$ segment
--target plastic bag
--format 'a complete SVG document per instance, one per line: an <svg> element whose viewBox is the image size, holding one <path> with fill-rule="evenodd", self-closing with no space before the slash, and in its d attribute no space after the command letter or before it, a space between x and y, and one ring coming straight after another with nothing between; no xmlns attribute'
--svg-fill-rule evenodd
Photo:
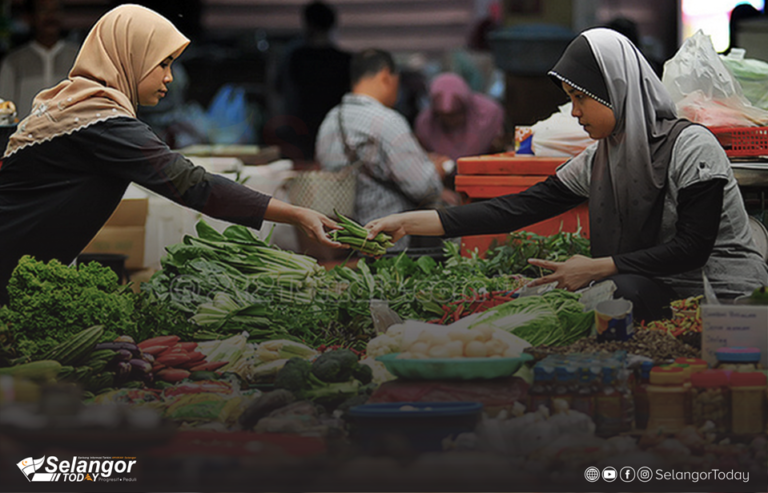
<svg viewBox="0 0 768 493"><path fill-rule="evenodd" d="M744 95L739 83L727 68L715 50L710 39L701 30L685 41L674 57L665 63L662 81L676 104L679 116L710 127L728 127L761 126L768 123L768 111L754 107Z"/></svg>
<svg viewBox="0 0 768 493"><path fill-rule="evenodd" d="M579 124L577 119L571 116L572 105L570 102L559 107L559 111L554 113L548 118L533 125L532 149L535 156L563 157L569 157L577 155L594 142Z"/></svg>
<svg viewBox="0 0 768 493"><path fill-rule="evenodd" d="M753 106L766 110L768 110L768 63L761 60L745 58L745 50L740 48L732 48L728 55L722 58L723 63L729 69L741 86L745 96Z"/></svg>
<svg viewBox="0 0 768 493"><path fill-rule="evenodd" d="M226 84L220 88L214 97L208 109L208 117L210 126L209 139L212 144L254 144L254 129L250 119L248 105L244 88L230 84Z"/></svg>

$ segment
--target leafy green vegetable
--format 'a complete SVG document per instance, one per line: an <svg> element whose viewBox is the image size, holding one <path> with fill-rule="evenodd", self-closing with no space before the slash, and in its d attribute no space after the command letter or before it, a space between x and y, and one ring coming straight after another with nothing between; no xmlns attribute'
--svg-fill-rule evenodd
<svg viewBox="0 0 768 493"><path fill-rule="evenodd" d="M489 325L509 332L527 341L535 346L544 345L566 345L588 335L594 322L594 311L584 311L584 307L578 300L580 295L563 290L556 289L542 295L521 297L489 309L480 316L470 327Z"/></svg>
<svg viewBox="0 0 768 493"><path fill-rule="evenodd" d="M103 324L111 333L132 334L135 330L133 293L127 287L118 285L118 276L110 269L94 262L74 268L66 266L54 259L46 263L36 260L30 256L23 256L13 272L8 284L9 304L2 314L3 321L8 324L18 344L19 350L29 355L49 349L87 327Z"/></svg>

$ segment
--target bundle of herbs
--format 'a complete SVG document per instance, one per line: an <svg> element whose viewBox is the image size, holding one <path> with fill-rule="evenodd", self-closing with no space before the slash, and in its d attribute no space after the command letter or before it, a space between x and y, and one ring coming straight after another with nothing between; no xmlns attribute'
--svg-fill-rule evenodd
<svg viewBox="0 0 768 493"><path fill-rule="evenodd" d="M380 256L386 253L387 248L393 248L392 237L384 233L378 233L374 239L368 239L368 230L354 221L339 213L334 208L334 212L341 224L342 229L331 231L328 235L331 240L347 245L351 248L359 251L364 254L375 256Z"/></svg>

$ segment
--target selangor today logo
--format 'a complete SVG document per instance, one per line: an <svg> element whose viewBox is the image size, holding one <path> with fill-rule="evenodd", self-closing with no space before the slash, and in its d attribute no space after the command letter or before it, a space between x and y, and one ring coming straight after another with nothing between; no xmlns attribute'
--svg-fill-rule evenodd
<svg viewBox="0 0 768 493"><path fill-rule="evenodd" d="M27 458L16 464L29 482L76 482L91 481L116 482L121 481L134 482L137 478L121 476L113 478L113 474L131 474L136 463L135 457L73 457L71 461L60 460L54 456L43 457L39 459Z"/></svg>

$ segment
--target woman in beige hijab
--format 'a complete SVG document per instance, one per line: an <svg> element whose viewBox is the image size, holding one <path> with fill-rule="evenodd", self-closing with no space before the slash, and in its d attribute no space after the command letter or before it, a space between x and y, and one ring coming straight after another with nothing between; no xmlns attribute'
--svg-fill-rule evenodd
<svg viewBox="0 0 768 493"><path fill-rule="evenodd" d="M314 211L289 205L195 166L181 155L170 150L136 115L137 105L154 106L165 96L172 81L171 65L190 42L169 21L151 10L137 5L122 5L106 13L94 26L84 42L67 80L36 95L31 115L23 120L10 138L0 169L0 304L7 302L6 284L20 257L27 254L44 261L56 258L65 264L71 262L98 232L117 206L131 181L139 184L180 204L219 219L259 229L263 220L294 224L315 240L328 246L342 246L326 239L325 228L339 228L332 220Z"/></svg>

